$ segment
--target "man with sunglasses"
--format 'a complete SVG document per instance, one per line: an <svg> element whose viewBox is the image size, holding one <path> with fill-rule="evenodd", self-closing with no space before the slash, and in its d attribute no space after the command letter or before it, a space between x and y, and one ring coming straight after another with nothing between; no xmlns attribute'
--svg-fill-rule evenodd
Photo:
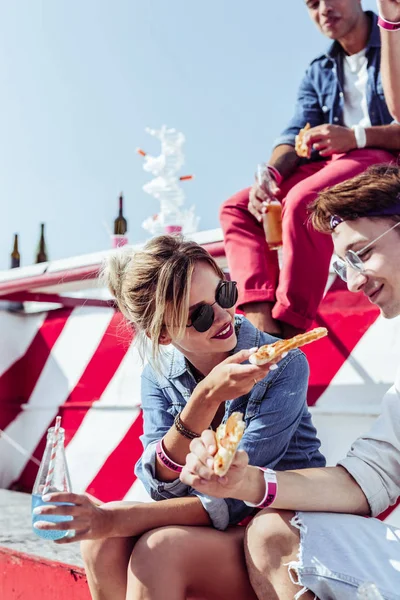
<svg viewBox="0 0 400 600"><path fill-rule="evenodd" d="M332 252L332 241L311 228L308 219L307 208L319 191L359 174L371 165L391 161L400 149L400 126L394 123L387 107L383 92L380 71L381 42L377 14L362 11L361 0L306 0L305 4L311 18L322 34L334 42L329 50L313 60L307 69L300 86L293 118L276 141L268 165L272 183L267 190L257 183L233 196L222 205L220 217L231 276L238 281L239 307L257 328L278 336L289 337L309 328L314 320L326 286ZM280 265L277 252L268 248L262 224L269 200L279 199L282 204L282 260ZM310 127L303 139L310 158L298 158L295 149L296 135L309 123ZM306 266L313 263L312 271Z"/></svg>
<svg viewBox="0 0 400 600"><path fill-rule="evenodd" d="M377 517L398 501L400 494L400 368L394 385L383 398L381 414L370 430L355 441L347 455L336 467L279 473L249 466L246 453L238 452L233 466L223 480L218 479L207 465L207 460L215 451L215 440L212 432L203 432L201 440L194 441L181 480L214 496L237 498L260 508L271 507L257 514L249 526L245 543L248 570L253 588L259 600L290 600L294 598L328 600L348 600L357 598L357 588L366 582L374 582L385 599L400 600L400 531L375 518L366 519L365 516ZM335 271L346 281L350 291L365 294L385 318L391 319L400 315L400 167L383 165L369 168L365 173L321 193L312 206L312 221L318 232L331 234L336 254Z"/></svg>

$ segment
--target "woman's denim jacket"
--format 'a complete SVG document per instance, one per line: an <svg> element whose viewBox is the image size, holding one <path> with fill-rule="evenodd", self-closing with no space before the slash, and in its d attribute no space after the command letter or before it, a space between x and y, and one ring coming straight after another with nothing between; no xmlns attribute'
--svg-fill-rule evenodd
<svg viewBox="0 0 400 600"><path fill-rule="evenodd" d="M246 425L246 429L240 445L249 455L250 464L282 470L325 466L325 460L319 450L320 445L306 402L309 369L304 353L295 349L279 362L279 368L269 372L266 377L257 383L249 393L225 403L224 422L233 411L243 412ZM142 373L142 405L144 420L144 434L140 437L144 447L144 452L135 469L136 474L154 500L159 500L190 495L197 495L208 513L214 526L222 530L231 524L237 524L254 510L238 500L213 498L203 495L184 484L178 478L170 483L156 479L156 444L173 425L174 417L184 408L194 389L196 384L185 357L174 348L156 371L149 363ZM233 353L276 341L273 337L256 329L243 317L239 316L236 321L240 325L237 345Z"/></svg>
<svg viewBox="0 0 400 600"><path fill-rule="evenodd" d="M286 128L274 143L274 147L284 144L295 145L295 137L308 121L312 127L328 123L343 126L344 90L343 59L344 52L339 42L335 41L331 46L327 53L319 56L313 60L307 69L299 88L296 104L295 114ZM371 21L371 30L366 49L367 65L367 102L370 121L373 126L387 125L393 122L385 100L380 71L381 43L376 14L370 11L365 11ZM312 154L312 160L321 159L317 151Z"/></svg>

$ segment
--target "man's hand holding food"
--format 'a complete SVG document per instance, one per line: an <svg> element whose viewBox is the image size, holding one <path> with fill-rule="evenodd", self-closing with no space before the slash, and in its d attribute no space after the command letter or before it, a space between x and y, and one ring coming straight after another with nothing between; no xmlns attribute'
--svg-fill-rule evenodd
<svg viewBox="0 0 400 600"><path fill-rule="evenodd" d="M215 434L212 430L205 430L199 438L195 438L190 445L190 452L187 456L185 465L180 476L182 482L207 495L223 498L235 498L256 504L262 500L265 492L265 483L262 473L258 468L249 466L247 453L242 450L238 450L226 475L221 478L214 473L214 456L217 451L217 444Z"/></svg>

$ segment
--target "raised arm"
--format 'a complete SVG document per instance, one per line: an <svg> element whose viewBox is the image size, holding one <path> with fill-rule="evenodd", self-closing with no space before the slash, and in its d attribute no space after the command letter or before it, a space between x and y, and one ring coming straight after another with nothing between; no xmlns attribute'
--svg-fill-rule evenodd
<svg viewBox="0 0 400 600"><path fill-rule="evenodd" d="M381 28L381 39L382 43L381 54L381 71L385 97L389 110L394 118L400 122L400 30L394 31L388 31ZM400 22L400 0L377 0L378 7L380 15L386 20L392 22Z"/></svg>
<svg viewBox="0 0 400 600"><path fill-rule="evenodd" d="M346 457L336 467L277 472L277 494L271 508L310 511L339 512L377 516L396 502L400 495L400 476L398 466L400 462L400 393L394 385L383 398L381 415L376 419L369 432L359 437L353 444ZM202 438L192 441L191 452L187 458L185 468L181 475L181 480L205 493L218 497L232 497L256 504L263 499L266 489L263 472L259 469L248 465L248 455L244 452L238 452L234 462L226 477L221 479L215 476L208 462L215 451L215 442L212 431L202 433Z"/></svg>

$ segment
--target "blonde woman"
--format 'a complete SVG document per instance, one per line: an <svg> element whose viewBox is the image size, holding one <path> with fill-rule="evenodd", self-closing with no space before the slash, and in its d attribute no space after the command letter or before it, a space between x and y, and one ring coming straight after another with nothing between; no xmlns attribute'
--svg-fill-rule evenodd
<svg viewBox="0 0 400 600"><path fill-rule="evenodd" d="M74 520L61 527L77 531L74 540L90 540L83 543L82 550L92 597L96 600L123 600L127 599L180 600L191 598L250 600L254 598L245 567L243 548L244 527L232 527L254 512L241 501L207 496L182 483L179 478L191 441L207 428L214 429L234 411L242 412L247 425L241 446L249 455L253 464L281 470L325 465L306 403L308 367L305 357L299 350L292 351L276 365L259 367L247 363L252 349L275 339L257 330L245 318L235 315L236 283L225 279L224 274L207 251L195 243L173 236L162 236L151 240L141 252L126 251L111 257L105 270L105 276L119 308L136 332L136 339L144 351L150 346L148 361L142 376L142 402L144 422L143 446L144 452L136 467L136 473L153 499L161 502L137 503L118 502L95 506L86 495L53 495L53 499L74 502L75 507L43 509L43 513L73 514ZM50 523L42 527L54 528Z"/></svg>

